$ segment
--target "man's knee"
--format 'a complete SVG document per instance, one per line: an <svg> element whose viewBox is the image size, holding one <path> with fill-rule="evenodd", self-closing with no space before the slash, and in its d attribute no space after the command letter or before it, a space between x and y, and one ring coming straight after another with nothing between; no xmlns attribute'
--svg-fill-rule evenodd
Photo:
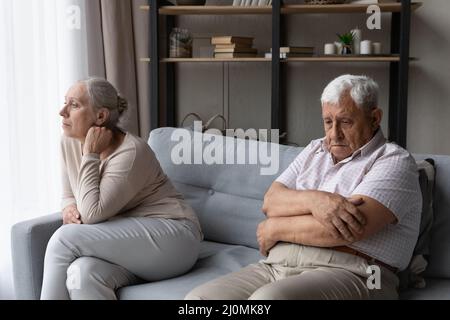
<svg viewBox="0 0 450 320"><path fill-rule="evenodd" d="M239 290L240 289L228 284L224 284L224 277L208 282L195 288L186 295L185 300L233 300L240 299Z"/></svg>
<svg viewBox="0 0 450 320"><path fill-rule="evenodd" d="M249 298L249 300L285 300L289 299L286 294L282 289L277 287L270 284L265 286L264 286L255 291Z"/></svg>
<svg viewBox="0 0 450 320"><path fill-rule="evenodd" d="M211 290L211 286L208 284L204 284L197 287L192 290L186 295L184 299L187 300L213 300L218 298L215 298L215 290Z"/></svg>
<svg viewBox="0 0 450 320"><path fill-rule="evenodd" d="M192 291L190 292L185 296L184 300L205 300L198 294L196 293L198 292Z"/></svg>

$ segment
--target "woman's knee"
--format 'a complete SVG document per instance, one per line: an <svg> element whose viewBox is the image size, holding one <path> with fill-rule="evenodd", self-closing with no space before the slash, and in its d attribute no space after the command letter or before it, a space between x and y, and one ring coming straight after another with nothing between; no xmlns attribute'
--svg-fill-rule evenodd
<svg viewBox="0 0 450 320"><path fill-rule="evenodd" d="M47 251L52 250L56 250L62 246L66 247L69 244L75 244L79 236L79 225L71 224L67 224L62 226L54 232L49 241L47 247Z"/></svg>
<svg viewBox="0 0 450 320"><path fill-rule="evenodd" d="M74 290L80 290L91 282L92 278L96 268L95 267L96 263L94 258L86 257L80 257L71 263L67 270L67 277L66 286L69 291Z"/></svg>
<svg viewBox="0 0 450 320"><path fill-rule="evenodd" d="M67 271L66 287L70 295L71 299L81 300L82 299L91 299L100 285L103 289L106 285L102 278L102 275L98 274L99 270L98 260L96 258L88 257L81 257L72 262Z"/></svg>

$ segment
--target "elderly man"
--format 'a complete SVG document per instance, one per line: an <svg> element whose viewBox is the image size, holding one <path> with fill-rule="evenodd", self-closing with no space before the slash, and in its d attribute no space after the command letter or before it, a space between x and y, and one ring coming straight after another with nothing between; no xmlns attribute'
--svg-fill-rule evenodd
<svg viewBox="0 0 450 320"><path fill-rule="evenodd" d="M268 254L267 259L202 285L189 293L186 299L398 299L398 279L396 272L407 267L412 255L419 231L421 205L422 201L415 162L408 152L395 144L386 142L380 127L382 112L378 107L378 85L371 79L364 76L343 75L335 79L325 88L321 99L325 138L312 141L271 186L264 198L263 211L268 218L258 226L257 235L261 253Z"/></svg>

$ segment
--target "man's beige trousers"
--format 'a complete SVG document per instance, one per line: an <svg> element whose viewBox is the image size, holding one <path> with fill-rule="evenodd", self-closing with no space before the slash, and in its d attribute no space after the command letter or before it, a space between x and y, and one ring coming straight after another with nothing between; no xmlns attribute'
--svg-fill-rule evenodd
<svg viewBox="0 0 450 320"><path fill-rule="evenodd" d="M287 243L279 243L271 250L267 259L248 266L238 271L211 281L194 289L186 296L186 300L205 299L242 300L246 299L259 300L278 300L287 299L291 300L306 299L399 299L397 290L399 282L398 277L391 271L383 267L379 267L379 274L368 271L369 264L365 259L349 254L328 249Z"/></svg>

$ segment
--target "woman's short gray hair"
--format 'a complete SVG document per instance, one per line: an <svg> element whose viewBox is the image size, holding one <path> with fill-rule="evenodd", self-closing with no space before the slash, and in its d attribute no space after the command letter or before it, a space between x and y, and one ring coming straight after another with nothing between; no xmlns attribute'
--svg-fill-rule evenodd
<svg viewBox="0 0 450 320"><path fill-rule="evenodd" d="M116 126L124 112L128 109L128 102L122 97L120 95L116 89L111 83L106 80L102 78L93 78L95 77L84 80L79 81L87 86L86 88L90 104L91 104L95 111L101 108L107 108L110 112L109 125Z"/></svg>
<svg viewBox="0 0 450 320"><path fill-rule="evenodd" d="M325 88L322 95L321 100L322 105L326 103L338 104L343 95L348 92L355 103L358 107L368 111L378 106L378 92L379 88L376 82L372 79L366 76L359 76L346 74L338 77L330 82Z"/></svg>

